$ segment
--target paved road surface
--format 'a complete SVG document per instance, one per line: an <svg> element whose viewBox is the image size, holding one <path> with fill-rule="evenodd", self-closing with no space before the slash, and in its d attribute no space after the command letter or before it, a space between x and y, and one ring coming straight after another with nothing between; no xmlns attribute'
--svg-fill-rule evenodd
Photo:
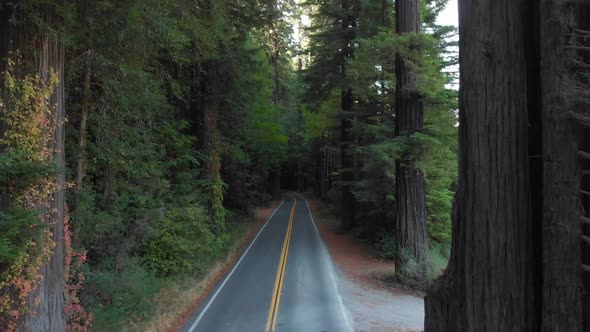
<svg viewBox="0 0 590 332"><path fill-rule="evenodd" d="M262 332L266 331L293 332L343 332L352 330L349 316L338 293L333 265L327 250L316 229L307 203L302 197L292 193L284 193L283 202L275 211L237 263L215 288L183 328L183 332Z"/></svg>

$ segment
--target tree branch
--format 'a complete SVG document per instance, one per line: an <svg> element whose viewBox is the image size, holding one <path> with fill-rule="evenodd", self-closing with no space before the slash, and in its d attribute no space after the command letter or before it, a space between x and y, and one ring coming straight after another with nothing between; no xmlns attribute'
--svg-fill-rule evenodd
<svg viewBox="0 0 590 332"><path fill-rule="evenodd" d="M581 235L582 240L586 243L590 245L590 237L583 235Z"/></svg>
<svg viewBox="0 0 590 332"><path fill-rule="evenodd" d="M582 224L590 225L590 218L583 216L581 218Z"/></svg>
<svg viewBox="0 0 590 332"><path fill-rule="evenodd" d="M590 272L590 266L583 264L582 263L581 267L583 271Z"/></svg>
<svg viewBox="0 0 590 332"><path fill-rule="evenodd" d="M578 151L577 153L580 158L590 160L590 153L589 153L582 151Z"/></svg>

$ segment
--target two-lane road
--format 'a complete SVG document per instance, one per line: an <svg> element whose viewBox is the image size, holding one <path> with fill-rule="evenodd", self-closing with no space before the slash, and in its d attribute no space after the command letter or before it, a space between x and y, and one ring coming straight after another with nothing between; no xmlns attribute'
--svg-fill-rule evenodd
<svg viewBox="0 0 590 332"><path fill-rule="evenodd" d="M338 293L333 265L327 250L319 235L307 203L302 197L296 194L287 193L283 195L283 202L274 212L233 268L215 288L182 330L186 332L264 332L268 331L319 332L343 332L352 330L350 319Z"/></svg>

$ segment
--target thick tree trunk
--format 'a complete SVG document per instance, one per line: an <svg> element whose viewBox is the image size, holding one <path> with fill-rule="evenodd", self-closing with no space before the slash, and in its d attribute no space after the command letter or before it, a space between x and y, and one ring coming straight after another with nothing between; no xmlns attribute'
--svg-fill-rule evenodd
<svg viewBox="0 0 590 332"><path fill-rule="evenodd" d="M397 160L396 165L396 203L397 210L396 217L395 238L397 258L397 266L402 267L407 259L415 260L420 267L424 267L428 259L428 240L426 220L426 211L424 175L410 160ZM416 78L409 65L402 55L396 54L396 135L411 135L423 128L423 105L420 94L413 92ZM420 33L420 13L418 0L396 0L396 34L403 35L409 33Z"/></svg>
<svg viewBox="0 0 590 332"><path fill-rule="evenodd" d="M353 136L351 132L353 125L352 115L354 100L352 89L344 86L341 93L341 106L342 110L341 121L341 135L340 139L341 149L341 211L342 228L349 229L355 226L355 200L352 191L352 184L354 180L354 158L351 149L351 144L353 141ZM342 0L341 7L345 15L342 21L342 60L341 67L342 81L346 83L346 70L347 62L353 55L353 51L352 42L355 37L356 22L355 11L355 0Z"/></svg>
<svg viewBox="0 0 590 332"><path fill-rule="evenodd" d="M565 97L565 91L572 82L571 72L567 67L568 55L564 49L567 44L572 20L572 8L560 1L543 0L540 8L541 58L541 66L543 125L544 199L543 214L543 284L542 327L543 331L582 331L580 255L574 254L579 251L581 230L580 215L581 207L579 197L579 174L575 133L570 121L564 115L568 113L569 106Z"/></svg>
<svg viewBox="0 0 590 332"><path fill-rule="evenodd" d="M586 241L582 241L582 262L585 264L586 268L582 273L582 305L583 331L590 331L590 269L587 268L590 264L590 244ZM587 1L583 4L578 3L575 7L575 27L583 31L590 31L590 2ZM582 147L584 151L590 151L590 130L587 126L582 133L583 139ZM590 51L588 50L577 52L577 59L587 64L590 64ZM590 39L587 35L579 36L579 31L577 31L576 43L590 48ZM588 91L590 82L579 77L577 83L581 91ZM590 75L590 67L580 68L580 64L576 64L575 71L577 75ZM585 195L584 205L585 217L590 217L590 197ZM586 175L582 177L583 190L590 190L590 176ZM590 237L590 223L586 223L582 227L582 232L585 236ZM586 103L576 107L575 111L587 113L588 99ZM590 169L590 161L587 160L583 162L584 170Z"/></svg>
<svg viewBox="0 0 590 332"><path fill-rule="evenodd" d="M47 80L51 69L59 76L59 82L50 100L51 105L55 105L55 114L56 128L54 134L54 159L58 170L57 179L58 191L54 193L50 204L51 216L46 222L49 227L55 245L52 249L52 253L49 262L42 266L40 273L42 277L38 286L31 294L29 298L32 314L28 316L25 325L26 330L33 331L65 331L64 301L65 285L64 223L65 194L64 190L65 178L64 172L65 166L64 148L65 142L64 124L65 120L64 69L65 52L63 44L48 36L43 36L41 40L41 51L39 67L39 74Z"/></svg>
<svg viewBox="0 0 590 332"><path fill-rule="evenodd" d="M425 331L538 331L540 313L536 304L540 300L534 290L535 279L541 277L534 273L539 249L532 246L533 223L530 217L530 183L527 145L528 134L526 53L524 47L527 38L521 19L527 16L525 0L485 0L479 1L459 0L461 84L460 89L460 129L459 181L453 216L453 239L450 263L443 276L436 281L426 298Z"/></svg>

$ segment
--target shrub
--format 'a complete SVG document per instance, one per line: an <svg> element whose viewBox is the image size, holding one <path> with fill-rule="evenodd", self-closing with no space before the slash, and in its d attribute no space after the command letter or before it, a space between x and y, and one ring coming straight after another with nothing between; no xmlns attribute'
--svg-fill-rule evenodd
<svg viewBox="0 0 590 332"><path fill-rule="evenodd" d="M152 299L160 288L162 284L157 277L143 266L138 258L129 257L123 260L122 266L117 270L109 270L97 272L85 271L87 276L83 292L83 305L91 310L94 316L92 329L97 331L122 330L129 319L145 319L150 316L154 307Z"/></svg>
<svg viewBox="0 0 590 332"><path fill-rule="evenodd" d="M395 241L393 235L386 233L382 233L379 235L379 239L375 245L382 259L391 260L395 259L396 254Z"/></svg>
<svg viewBox="0 0 590 332"><path fill-rule="evenodd" d="M214 234L213 228L204 209L198 206L183 208L175 208L168 211L158 226L157 234L148 241L146 258L149 266L160 276L168 276L186 273L203 273L214 261L219 255L223 248L224 243L227 239L222 233L219 238Z"/></svg>

